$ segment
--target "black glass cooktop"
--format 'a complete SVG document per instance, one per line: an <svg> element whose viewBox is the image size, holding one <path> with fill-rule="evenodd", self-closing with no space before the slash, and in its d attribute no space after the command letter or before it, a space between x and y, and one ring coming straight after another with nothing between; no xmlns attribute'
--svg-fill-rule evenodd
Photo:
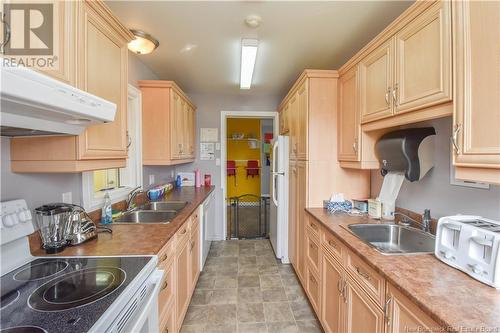
<svg viewBox="0 0 500 333"><path fill-rule="evenodd" d="M37 259L1 277L0 322L0 333L47 332L87 332L146 265L152 257L110 257L88 258L59 258Z"/></svg>

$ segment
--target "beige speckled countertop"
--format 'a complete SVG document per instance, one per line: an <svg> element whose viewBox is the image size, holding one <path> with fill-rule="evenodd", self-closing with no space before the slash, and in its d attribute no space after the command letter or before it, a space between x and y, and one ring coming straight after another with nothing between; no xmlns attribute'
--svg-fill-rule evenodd
<svg viewBox="0 0 500 333"><path fill-rule="evenodd" d="M331 214L321 208L310 208L306 210L337 237L351 250L382 275L392 284L408 297L421 309L442 326L450 330L469 332L500 332L500 291L479 282L473 279L464 273L441 262L432 254L410 255L383 255L340 226L355 223L381 223L366 217L354 217L343 213Z"/></svg>
<svg viewBox="0 0 500 333"><path fill-rule="evenodd" d="M185 223L187 219L195 210L208 196L213 191L214 186L197 188L191 187L185 187L171 191L163 200L184 201L190 202L169 224L110 224L113 234L105 233L99 233L98 238L73 247L67 247L61 252L51 255L47 255L41 247L40 238L37 232L30 236L30 249L33 256L101 256L124 255L148 255L157 254L160 250L183 224Z"/></svg>

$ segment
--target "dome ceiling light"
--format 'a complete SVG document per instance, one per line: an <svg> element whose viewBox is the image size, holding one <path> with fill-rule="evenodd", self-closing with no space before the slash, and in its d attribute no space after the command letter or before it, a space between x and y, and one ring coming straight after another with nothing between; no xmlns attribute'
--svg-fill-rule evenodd
<svg viewBox="0 0 500 333"><path fill-rule="evenodd" d="M135 30L131 29L130 31L135 35L135 39L128 43L128 49L133 52L137 54L148 54L154 51L159 45L159 41L157 40L149 34L143 31L139 30Z"/></svg>

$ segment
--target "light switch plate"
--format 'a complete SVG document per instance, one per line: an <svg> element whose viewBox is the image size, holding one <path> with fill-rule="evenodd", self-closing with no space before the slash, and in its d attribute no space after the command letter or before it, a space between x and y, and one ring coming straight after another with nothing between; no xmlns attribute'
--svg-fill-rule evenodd
<svg viewBox="0 0 500 333"><path fill-rule="evenodd" d="M149 185L151 185L155 183L155 176L156 175L152 174L150 175L149 176Z"/></svg>
<svg viewBox="0 0 500 333"><path fill-rule="evenodd" d="M216 166L220 166L221 162L220 158L216 158L215 160L216 164Z"/></svg>
<svg viewBox="0 0 500 333"><path fill-rule="evenodd" d="M220 144L218 141L215 145L215 149L218 151L220 151L221 147L220 148Z"/></svg>
<svg viewBox="0 0 500 333"><path fill-rule="evenodd" d="M64 192L66 193L62 193L62 201L63 203L67 203L72 204L72 192Z"/></svg>

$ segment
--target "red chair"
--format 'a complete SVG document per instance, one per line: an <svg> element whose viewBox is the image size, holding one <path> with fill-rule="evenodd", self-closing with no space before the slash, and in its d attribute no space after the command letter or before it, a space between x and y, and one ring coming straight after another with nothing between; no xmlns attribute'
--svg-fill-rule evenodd
<svg viewBox="0 0 500 333"><path fill-rule="evenodd" d="M227 160L227 176L236 176L236 162L231 160Z"/></svg>
<svg viewBox="0 0 500 333"><path fill-rule="evenodd" d="M254 177L255 176L259 176L259 169L260 171L259 162L256 160L249 160L247 161L246 174L247 178L250 176Z"/></svg>

